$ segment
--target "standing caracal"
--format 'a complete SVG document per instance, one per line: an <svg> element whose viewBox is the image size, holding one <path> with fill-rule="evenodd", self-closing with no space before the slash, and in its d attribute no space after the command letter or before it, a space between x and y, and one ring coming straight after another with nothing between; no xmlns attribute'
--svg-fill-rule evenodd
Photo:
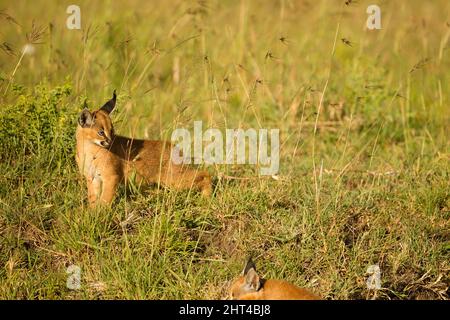
<svg viewBox="0 0 450 320"><path fill-rule="evenodd" d="M231 298L239 300L320 300L321 298L305 289L296 286L285 281L277 280L269 280L261 279L256 272L256 268L255 265L251 259L249 259L240 277L234 281L230 289Z"/></svg>
<svg viewBox="0 0 450 320"><path fill-rule="evenodd" d="M116 94L114 90L112 99L105 103L99 110L92 112L85 108L79 116L76 134L76 161L81 172L87 180L89 206L93 206L99 203L112 203L118 184L135 175L137 184L143 183L148 184L157 183L177 189L186 189L191 188L200 189L204 195L210 195L212 190L210 175L205 171L199 171L175 164L171 160L172 144L164 141L141 140L120 136L115 134L110 115L116 104Z"/></svg>

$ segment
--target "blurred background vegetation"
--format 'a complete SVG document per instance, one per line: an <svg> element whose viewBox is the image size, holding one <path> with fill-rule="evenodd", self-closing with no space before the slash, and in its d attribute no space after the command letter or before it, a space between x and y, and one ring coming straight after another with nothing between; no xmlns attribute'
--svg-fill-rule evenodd
<svg viewBox="0 0 450 320"><path fill-rule="evenodd" d="M224 299L229 283L240 271L246 256L253 253L263 276L283 279L311 288L326 298L448 299L450 234L449 217L449 66L450 6L447 1L346 1L142 1L1 1L0 6L0 211L0 298L61 298ZM259 177L254 166L216 166L207 168L216 176L246 177L242 180L218 179L215 196L206 201L193 194L154 189L139 194L124 189L112 209L87 210L85 186L74 163L76 117L86 103L91 109L102 105L116 88L120 96L113 119L118 133L139 138L168 139L174 127L192 128L194 119L216 128L279 128L281 132L281 168L277 179ZM82 267L82 289L76 292L66 288L66 267L72 263ZM367 6L374 3L381 7L382 30L366 30ZM367 266L379 263L382 274L382 290L367 290ZM68 30L66 8L73 3L81 7L81 30Z"/></svg>

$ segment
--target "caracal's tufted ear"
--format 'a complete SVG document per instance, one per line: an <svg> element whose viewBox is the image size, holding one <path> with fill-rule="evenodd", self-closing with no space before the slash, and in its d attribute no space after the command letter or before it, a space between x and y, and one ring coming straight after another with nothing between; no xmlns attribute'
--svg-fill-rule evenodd
<svg viewBox="0 0 450 320"><path fill-rule="evenodd" d="M242 274L245 280L245 284L244 287L247 292L252 292L257 291L260 289L261 285L260 278L256 271L256 266L251 257L247 260L247 262L243 271Z"/></svg>
<svg viewBox="0 0 450 320"><path fill-rule="evenodd" d="M116 102L116 90L114 90L113 93L113 97L103 105L103 106L99 109L104 111L108 114L110 114L113 110L115 108Z"/></svg>
<svg viewBox="0 0 450 320"><path fill-rule="evenodd" d="M257 291L260 289L261 285L260 278L255 269L254 268L250 268L252 269L249 269L245 276L245 285L249 290L250 291Z"/></svg>
<svg viewBox="0 0 450 320"><path fill-rule="evenodd" d="M92 126L94 122L93 116L90 111L86 108L84 108L79 117L78 120L79 125L84 128Z"/></svg>
<svg viewBox="0 0 450 320"><path fill-rule="evenodd" d="M242 272L242 275L245 276L250 269L254 269L256 272L256 267L254 261L253 263L252 257L249 257L245 266Z"/></svg>

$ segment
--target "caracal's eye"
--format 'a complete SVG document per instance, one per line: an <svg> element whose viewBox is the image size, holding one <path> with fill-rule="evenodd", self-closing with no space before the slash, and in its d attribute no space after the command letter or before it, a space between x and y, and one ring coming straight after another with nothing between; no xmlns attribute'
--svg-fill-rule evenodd
<svg viewBox="0 0 450 320"><path fill-rule="evenodd" d="M104 132L105 131L101 130L99 131L98 132L99 137L100 136L104 136Z"/></svg>

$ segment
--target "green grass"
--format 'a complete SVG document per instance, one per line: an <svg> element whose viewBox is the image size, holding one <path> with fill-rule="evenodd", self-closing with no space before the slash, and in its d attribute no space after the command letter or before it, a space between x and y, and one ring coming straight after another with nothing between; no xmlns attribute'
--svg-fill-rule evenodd
<svg viewBox="0 0 450 320"><path fill-rule="evenodd" d="M449 113L450 57L447 1L380 1L383 30L365 31L366 7L373 2L363 0L349 7L342 1L177 1L162 5L157 1L79 1L83 30L69 30L65 27L67 3L30 2L1 2L0 112L0 299L223 299L231 282L240 272L247 256L253 255L263 277L282 279L311 289L328 299L448 299L450 262ZM206 168L216 177L227 175L249 179L217 179L214 196L207 200L194 193L152 188L141 191L121 189L112 208L87 209L85 183L78 173L74 158L76 118L83 106L98 107L109 98L114 88L119 92L118 106L113 118L118 133L139 138L168 139L174 127L192 128L194 119L216 128L279 128L281 143L279 180L259 176L254 166L211 166ZM367 268L374 263L380 265L382 290L367 290ZM66 268L73 263L81 268L81 290L68 290ZM22 56L21 48L32 41L36 53ZM345 45L340 39L350 39L352 47Z"/></svg>

